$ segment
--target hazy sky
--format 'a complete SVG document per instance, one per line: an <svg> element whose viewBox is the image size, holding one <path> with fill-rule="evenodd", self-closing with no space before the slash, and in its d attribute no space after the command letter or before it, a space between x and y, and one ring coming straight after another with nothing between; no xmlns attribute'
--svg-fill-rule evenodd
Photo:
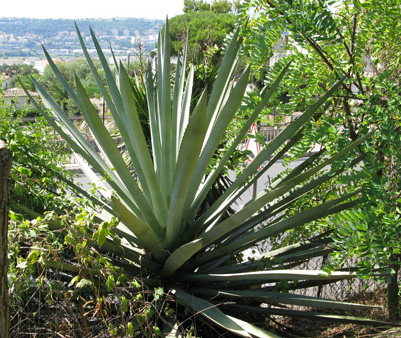
<svg viewBox="0 0 401 338"><path fill-rule="evenodd" d="M3 1L0 7L0 17L50 18L66 18L73 19L90 18L131 17L153 19L160 19L164 20L166 16L172 17L179 14L183 14L182 10L183 6L184 0L97 0L68 0L64 1L56 0L19 0L15 2L11 0ZM211 2L211 0L206 1Z"/></svg>

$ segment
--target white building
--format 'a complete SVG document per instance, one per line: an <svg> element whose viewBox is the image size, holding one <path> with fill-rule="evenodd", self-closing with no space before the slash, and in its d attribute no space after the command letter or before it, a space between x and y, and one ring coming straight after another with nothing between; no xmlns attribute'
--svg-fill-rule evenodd
<svg viewBox="0 0 401 338"><path fill-rule="evenodd" d="M17 108L22 109L30 107L32 107L32 105L27 95L23 89L19 88L13 88L6 90L3 92L4 102L5 105L15 105ZM36 97L39 95L35 92L29 92L29 93L32 97Z"/></svg>

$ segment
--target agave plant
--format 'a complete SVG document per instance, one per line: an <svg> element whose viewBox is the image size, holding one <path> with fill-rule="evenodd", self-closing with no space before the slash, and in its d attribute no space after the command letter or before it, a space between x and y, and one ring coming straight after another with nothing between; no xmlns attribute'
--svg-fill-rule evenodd
<svg viewBox="0 0 401 338"><path fill-rule="evenodd" d="M299 305L317 308L354 309L359 305L274 291L276 284L286 280L289 290L355 277L354 273L341 271L299 271L295 267L305 260L327 254L330 250L328 236L321 235L304 242L261 254L256 253L250 260L233 262L233 257L263 241L286 231L351 207L358 203L358 192L331 200L287 218L285 212L289 205L305 194L343 172L346 167L337 168L333 171L324 170L364 142L368 135L349 145L334 157L325 159L311 169L306 162L273 183L233 214L227 216L226 212L256 180L301 139L304 125L317 116L326 102L341 84L340 80L262 150L215 202L207 208L201 208L202 203L238 145L247 134L252 124L274 93L276 88L289 68L289 63L272 86L262 91L262 99L237 136L230 144L220 162L210 169L210 163L239 107L247 85L250 71L246 69L234 85L233 76L241 43L239 32L235 33L227 49L210 96L203 92L194 109L190 111L192 86L194 79L193 68L186 74L186 53L177 65L175 80L171 81L167 22L165 38L159 37L157 71L147 74L146 83L150 136L150 145L146 140L137 110L129 76L121 63L116 65L116 72L112 71L92 31L91 33L107 82L105 88L77 28L83 52L124 141L135 173L127 167L119 151L91 103L79 79L75 77L75 90L67 83L46 51L47 60L60 82L86 118L99 148L99 154L76 129L64 112L38 82L32 79L46 109L35 103L36 107L76 153L83 171L96 183L101 184L94 172L100 173L110 186L99 190L103 198L91 197L103 210L99 217L107 219L117 217L120 222L116 230L121 239L121 245L117 246L108 238L100 243L104 252L119 257L127 272L135 275L145 268L156 276L161 284L194 311L204 316L211 322L241 336L276 337L273 333L232 316L240 310L294 316L307 316L337 320L359 321L354 318L284 310L283 305ZM262 303L274 305L262 308ZM220 308L219 303L231 304Z"/></svg>

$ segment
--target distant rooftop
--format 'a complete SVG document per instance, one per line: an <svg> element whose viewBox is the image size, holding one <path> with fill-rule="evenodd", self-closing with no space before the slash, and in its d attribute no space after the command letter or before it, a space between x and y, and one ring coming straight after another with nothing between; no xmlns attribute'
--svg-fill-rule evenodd
<svg viewBox="0 0 401 338"><path fill-rule="evenodd" d="M4 93L4 97L25 97L27 96L24 90L20 88L12 88L10 89L4 90L3 95ZM31 96L37 96L39 95L35 92L28 91Z"/></svg>

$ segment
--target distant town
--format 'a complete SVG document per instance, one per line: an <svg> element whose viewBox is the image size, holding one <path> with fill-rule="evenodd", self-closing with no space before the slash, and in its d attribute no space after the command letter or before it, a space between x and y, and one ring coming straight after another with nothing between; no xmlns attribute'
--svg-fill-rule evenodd
<svg viewBox="0 0 401 338"><path fill-rule="evenodd" d="M105 52L109 52L111 46L115 55L126 56L130 52L133 56L136 49L140 48L145 51L149 51L153 49L157 40L158 32L164 24L164 20L153 20L133 18L91 19L72 20L68 19L39 19L17 18L0 18L0 64L7 63L37 63L36 67L41 68L39 60L44 59L42 44L53 57L65 59L81 57L82 52L75 28L75 22L80 30L90 52L94 48L90 34L89 27L91 27Z"/></svg>

